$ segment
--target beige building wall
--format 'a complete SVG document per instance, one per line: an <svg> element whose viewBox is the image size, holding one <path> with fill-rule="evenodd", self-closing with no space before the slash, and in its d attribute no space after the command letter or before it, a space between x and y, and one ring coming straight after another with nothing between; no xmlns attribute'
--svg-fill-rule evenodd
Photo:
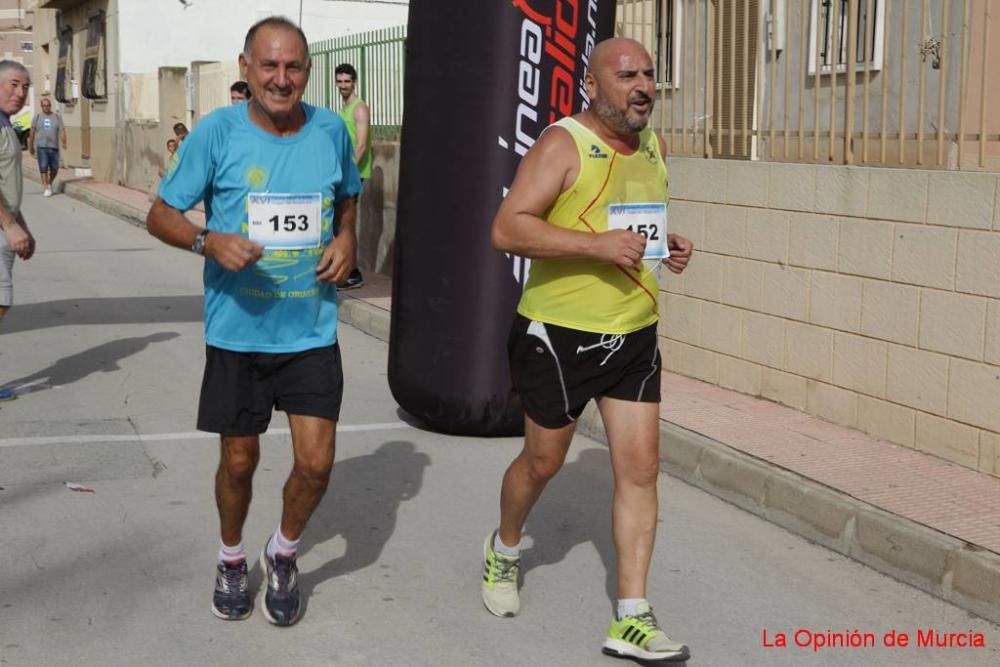
<svg viewBox="0 0 1000 667"><path fill-rule="evenodd" d="M213 110L230 104L230 86L235 82L241 79L238 62L234 60L223 62L202 63L195 66L193 71L197 85L197 93L194 114L195 120L199 119Z"/></svg>
<svg viewBox="0 0 1000 667"><path fill-rule="evenodd" d="M118 59L118 0L88 0L61 11L62 22L73 30L72 76L75 99L68 103L57 104L57 111L62 114L68 137L68 148L62 152L63 163L68 166L89 168L96 179L117 183L116 146L120 138L116 128L122 99L117 85ZM101 100L85 99L80 92L89 17L98 10L106 12L105 59L108 96ZM34 9L36 53L36 66L47 78L51 88L55 85L59 49L56 20L57 12L52 9Z"/></svg>
<svg viewBox="0 0 1000 667"><path fill-rule="evenodd" d="M127 74L121 74L124 114L124 120L157 121L159 112L159 72Z"/></svg>
<svg viewBox="0 0 1000 667"><path fill-rule="evenodd" d="M11 59L22 63L28 70L35 88L38 86L38 77L34 70L33 41L31 22L33 17L26 12L22 2L15 0L0 0L0 59ZM29 97L22 114L33 114L34 108L33 99Z"/></svg>
<svg viewBox="0 0 1000 667"><path fill-rule="evenodd" d="M671 181L670 230L692 238L699 252L682 277L665 272L661 282L666 313L660 327L667 369L771 400L924 452L1000 477L1000 174L670 158Z"/></svg>

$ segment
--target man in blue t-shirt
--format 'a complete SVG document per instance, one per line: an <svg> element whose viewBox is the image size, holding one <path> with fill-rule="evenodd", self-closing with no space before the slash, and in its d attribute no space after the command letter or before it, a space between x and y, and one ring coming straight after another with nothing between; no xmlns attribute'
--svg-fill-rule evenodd
<svg viewBox="0 0 1000 667"><path fill-rule="evenodd" d="M295 464L284 488L281 522L260 557L267 584L264 612L271 624L292 625L301 614L295 553L305 527L327 488L334 457L336 427L342 398L343 378L337 335L337 283L346 279L353 267L356 247L355 202L360 183L347 130L336 114L301 103L311 67L306 38L298 26L283 18L271 16L250 28L239 62L253 95L248 104L223 107L205 117L183 142L169 165L146 223L150 233L166 243L204 255L206 363L198 414L198 428L221 435L221 458L216 477L216 497L222 529L212 613L227 620L247 618L253 610L242 531L251 499L252 478L259 458L259 435L266 431L274 408L287 412L291 430ZM204 200L208 224L204 230L192 224L182 214Z"/></svg>

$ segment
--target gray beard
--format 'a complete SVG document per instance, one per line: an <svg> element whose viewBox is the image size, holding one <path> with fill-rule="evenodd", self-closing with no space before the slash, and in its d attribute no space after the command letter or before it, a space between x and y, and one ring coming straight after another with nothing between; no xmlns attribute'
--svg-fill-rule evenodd
<svg viewBox="0 0 1000 667"><path fill-rule="evenodd" d="M599 118L615 131L625 134L637 134L643 130L648 125L648 119L641 121L634 121L629 119L626 112L613 107L602 100L599 99L594 101L592 107Z"/></svg>

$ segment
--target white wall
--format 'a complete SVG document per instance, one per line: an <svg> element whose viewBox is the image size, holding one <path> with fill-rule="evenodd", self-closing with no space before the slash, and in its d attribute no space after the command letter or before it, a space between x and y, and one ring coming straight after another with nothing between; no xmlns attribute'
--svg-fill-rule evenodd
<svg viewBox="0 0 1000 667"><path fill-rule="evenodd" d="M119 2L121 53L121 71L126 73L151 72L162 66L188 67L192 61L235 61L242 48L246 32L255 21L270 15L283 15L298 21L300 0L188 0L188 7L177 1L124 0ZM338 36L406 24L409 6L406 0L382 0L378 2L352 1L302 0L302 22L304 31L310 42Z"/></svg>

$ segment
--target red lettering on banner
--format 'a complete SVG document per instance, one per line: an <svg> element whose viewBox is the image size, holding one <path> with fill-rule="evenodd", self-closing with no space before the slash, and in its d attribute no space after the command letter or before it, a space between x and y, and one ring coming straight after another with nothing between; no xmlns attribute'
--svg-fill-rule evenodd
<svg viewBox="0 0 1000 667"><path fill-rule="evenodd" d="M535 23L544 26L550 26L552 23L552 19L532 9L527 0L512 0L513 6L520 9Z"/></svg>
<svg viewBox="0 0 1000 667"><path fill-rule="evenodd" d="M576 0L559 0L556 15L556 26L559 31L565 33L575 36L578 28L578 19L579 13L578 8L578 4ZM565 20L565 12L561 10L569 6L571 19L568 21Z"/></svg>
<svg viewBox="0 0 1000 667"><path fill-rule="evenodd" d="M570 57L574 57L576 53L576 50L574 42L562 32L558 32L555 37L556 42Z"/></svg>
<svg viewBox="0 0 1000 667"><path fill-rule="evenodd" d="M574 89L572 74L560 68L556 68L553 73L550 103L553 108L551 114L553 123L557 113L563 116L568 116L572 114L573 87Z"/></svg>
<svg viewBox="0 0 1000 667"><path fill-rule="evenodd" d="M563 51L559 50L553 42L546 42L545 47L545 52L558 61L560 65L571 71L574 71L574 64L572 58Z"/></svg>

